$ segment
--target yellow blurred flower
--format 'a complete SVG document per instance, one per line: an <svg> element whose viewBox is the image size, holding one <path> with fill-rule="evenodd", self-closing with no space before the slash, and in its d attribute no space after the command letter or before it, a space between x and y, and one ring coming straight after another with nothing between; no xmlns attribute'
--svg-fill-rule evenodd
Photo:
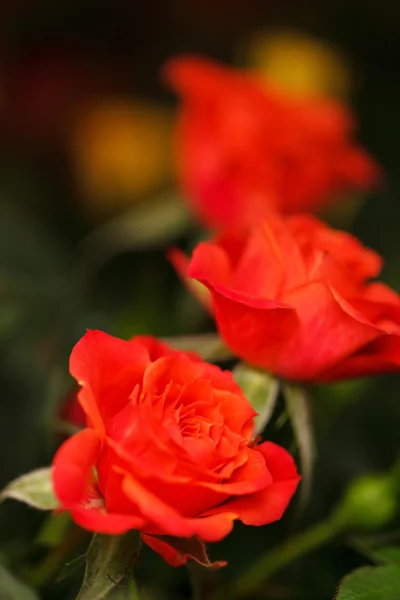
<svg viewBox="0 0 400 600"><path fill-rule="evenodd" d="M278 86L297 96L333 96L343 99L350 94L350 76L349 71L342 57L328 44L300 32L280 31L276 32L263 32L254 34L243 46L244 59L248 67L254 70Z"/></svg>
<svg viewBox="0 0 400 600"><path fill-rule="evenodd" d="M70 148L75 176L83 198L90 212L100 215L114 212L120 208L144 198L164 185L172 178L171 132L173 123L173 114L162 105L135 100L104 99L90 106L78 116L70 135Z"/></svg>

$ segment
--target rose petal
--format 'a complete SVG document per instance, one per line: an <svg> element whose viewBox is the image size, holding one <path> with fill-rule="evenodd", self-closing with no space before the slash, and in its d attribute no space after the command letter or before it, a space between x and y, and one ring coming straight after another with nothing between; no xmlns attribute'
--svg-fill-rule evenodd
<svg viewBox="0 0 400 600"><path fill-rule="evenodd" d="M182 252L176 248L172 248L167 253L167 257L175 269L178 275L187 289L206 310L210 312L212 311L212 304L209 290L202 284L188 277L187 272L189 262L189 258Z"/></svg>
<svg viewBox="0 0 400 600"><path fill-rule="evenodd" d="M150 363L148 352L143 346L135 342L128 342L114 337L100 331L88 331L73 349L70 360L70 372L81 385L89 387L89 392L83 391L79 398L93 425L101 431L104 430L104 422L118 412L128 400L130 394L138 383L141 383L146 366Z"/></svg>
<svg viewBox="0 0 400 600"><path fill-rule="evenodd" d="M236 355L254 365L273 370L282 347L286 346L293 337L299 326L299 321L295 308L284 304L268 300L250 298L223 288L213 289L212 295L217 326L220 333L225 342Z"/></svg>
<svg viewBox="0 0 400 600"><path fill-rule="evenodd" d="M351 378L361 377L366 375L383 374L398 372L400 367L400 335L396 334L383 334L379 338L367 345L354 355L344 357L342 361L323 372L318 376L318 381L325 382Z"/></svg>
<svg viewBox="0 0 400 600"><path fill-rule="evenodd" d="M100 453L101 443L98 434L92 429L85 429L74 435L64 442L55 455L53 462L52 477L55 494L62 504L67 508L74 505L78 505L83 502L93 493L95 481L93 468Z"/></svg>
<svg viewBox="0 0 400 600"><path fill-rule="evenodd" d="M205 541L216 541L225 537L232 529L235 516L227 511L223 514L219 515L214 515L198 518L185 518L177 511L172 507L168 505L137 481L127 474L123 483L123 488L128 497L137 505L139 511L148 522L152 523L152 528L147 528L147 532L156 535L169 535L187 538L196 536Z"/></svg>
<svg viewBox="0 0 400 600"><path fill-rule="evenodd" d="M158 538L147 535L142 535L143 541L163 557L166 562L172 566L177 567L181 566L189 560L193 560L205 568L218 569L226 565L226 561L220 561L212 563L207 556L204 544L201 540L194 538L188 540L179 538L174 538L170 536L165 536Z"/></svg>
<svg viewBox="0 0 400 600"><path fill-rule="evenodd" d="M285 296L285 301L295 303L299 321L299 327L289 341L281 348L280 353L276 355L276 362L273 366L273 370L283 376L293 379L316 379L320 373L341 360L345 356L357 350L377 337L380 332L358 312L352 309L350 304L323 283L315 282L291 292Z"/></svg>
<svg viewBox="0 0 400 600"><path fill-rule="evenodd" d="M92 509L76 508L70 511L71 517L73 521L85 529L95 532L112 535L120 535L132 529L140 530L144 528L146 524L144 520L140 517L130 515L111 513L107 513L104 509L96 508Z"/></svg>
<svg viewBox="0 0 400 600"><path fill-rule="evenodd" d="M246 525L264 525L280 519L288 505L300 481L293 458L282 448L270 442L266 442L256 448L264 458L266 466L270 471L274 479L273 483L261 491L234 499L215 509L208 514L213 514L225 510L232 512Z"/></svg>
<svg viewBox="0 0 400 600"><path fill-rule="evenodd" d="M91 429L85 429L68 439L60 448L54 457L52 475L55 494L62 503L62 509L70 511L72 519L82 527L91 531L116 535L132 529L139 529L144 526L144 520L136 515L107 513L103 498L100 494L95 482L94 467L100 455L101 442L97 433Z"/></svg>

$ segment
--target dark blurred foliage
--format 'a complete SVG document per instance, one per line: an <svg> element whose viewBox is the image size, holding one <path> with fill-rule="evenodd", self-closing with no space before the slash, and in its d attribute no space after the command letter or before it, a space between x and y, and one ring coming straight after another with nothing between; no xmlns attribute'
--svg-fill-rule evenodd
<svg viewBox="0 0 400 600"><path fill-rule="evenodd" d="M400 5L395 1L349 0L274 2L259 0L160 0L100 2L75 0L42 1L17 0L1 3L0 18L0 486L27 470L49 463L59 440L55 427L58 411L74 385L68 374L69 350L86 329L96 327L126 338L142 332L165 336L210 331L212 324L183 288L163 255L166 244L193 245L193 235L200 235L193 225L174 227L171 234L163 237L164 208L174 187L171 168L150 165L149 187L105 172L95 153L87 156L85 144L90 137L69 135L85 126L82 114L100 101L116 102L117 124L107 126L124 128L131 118L143 124L143 114L118 117L118 103L147 102L158 104L172 122L173 98L163 88L159 73L163 62L174 53L195 52L235 63L241 42L260 29L292 29L313 35L340 49L351 71L351 101L360 121L360 138L384 167L388 178L382 191L362 203L349 222L336 218L386 258L383 279L400 292L400 175L399 117ZM228 579L289 533L325 517L349 480L369 469L389 468L399 452L400 407L398 375L313 390L314 419L318 445L318 462L310 503L299 524L292 509L282 522L261 529L236 526L233 535L209 549L214 559L227 559L230 565L214 577ZM363 561L341 538L337 543L302 559L276 577L257 597L331 600L340 577ZM23 578L42 563L44 548L34 541L43 520L42 515L10 501L0 507L0 561ZM186 570L171 568L146 550L139 566L139 579L149 585L149 597L162 600L191 597ZM41 588L42 597L51 600L74 597L83 570L56 584L52 578ZM134 221L143 217L156 195L161 207L148 221L151 241ZM290 446L291 432L271 424L266 435ZM81 168L91 170L89 185L76 167L76 155ZM146 156L166 140L156 141L142 148ZM102 186L111 187L116 176L115 193L102 197ZM99 148L104 140L100 134L93 147ZM140 154L143 140L131 149ZM122 140L120 153L129 152Z"/></svg>

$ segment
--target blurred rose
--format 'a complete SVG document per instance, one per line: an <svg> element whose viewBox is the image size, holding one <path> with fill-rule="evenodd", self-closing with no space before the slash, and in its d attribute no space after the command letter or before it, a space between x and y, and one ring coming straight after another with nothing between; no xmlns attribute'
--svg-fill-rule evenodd
<svg viewBox="0 0 400 600"><path fill-rule="evenodd" d="M352 141L354 125L351 114L342 106L332 101L304 100L294 99L271 86L261 85L257 79L249 75L200 58L186 57L171 60L166 67L165 74L170 86L180 95L181 103L176 135L178 171L182 186L195 212L209 226L223 229L241 225L259 218L267 209L274 207L284 212L295 212L312 209L317 210L351 189L367 189L378 182L379 175L378 168L369 156Z"/></svg>

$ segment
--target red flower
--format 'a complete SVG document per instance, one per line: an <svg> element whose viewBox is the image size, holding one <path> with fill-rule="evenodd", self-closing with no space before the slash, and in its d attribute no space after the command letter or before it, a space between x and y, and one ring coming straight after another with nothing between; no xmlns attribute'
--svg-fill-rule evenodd
<svg viewBox="0 0 400 600"><path fill-rule="evenodd" d="M195 250L188 269L188 275L204 284L210 291L217 326L226 344L242 359L286 378L300 380L326 381L396 371L400 369L400 296L379 282L368 283L368 279L377 276L381 268L381 259L376 253L364 247L351 235L330 228L311 216L294 216L285 219L271 214L268 218L249 228L223 235L211 243L201 243Z"/></svg>
<svg viewBox="0 0 400 600"><path fill-rule="evenodd" d="M299 479L293 460L285 450L269 442L256 446L253 441L253 409L233 380L232 375L202 361L197 355L178 352L151 338L139 337L127 342L98 331L89 331L77 344L71 355L70 370L81 385L79 400L88 418L89 426L65 442L55 456L53 467L54 488L62 509L69 510L74 521L86 529L117 535L131 529L138 529L146 542L173 565L183 564L191 552L175 550L173 540L177 538L195 538L206 541L220 540L231 531L235 518L253 526L269 523L281 517L296 488Z"/></svg>
<svg viewBox="0 0 400 600"><path fill-rule="evenodd" d="M223 229L242 225L250 220L256 220L266 207L289 213L317 209L335 199L340 194L352 189L368 189L379 180L378 168L369 156L351 140L354 127L352 117L344 107L333 101L295 99L258 81L251 76L207 60L192 57L172 59L167 65L165 73L168 83L179 95L182 102L177 130L178 170L183 188L196 213L209 226Z"/></svg>

